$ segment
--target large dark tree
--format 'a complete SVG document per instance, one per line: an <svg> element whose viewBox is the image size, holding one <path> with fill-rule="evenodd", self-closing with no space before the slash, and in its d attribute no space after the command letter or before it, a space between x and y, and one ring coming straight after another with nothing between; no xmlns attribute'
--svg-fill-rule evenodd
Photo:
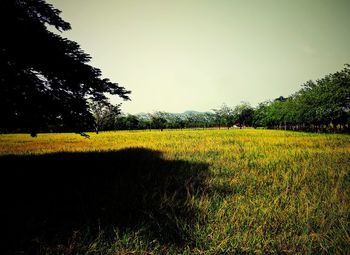
<svg viewBox="0 0 350 255"><path fill-rule="evenodd" d="M48 30L49 27L54 27L59 33L70 29L71 25L60 18L60 11L43 0L0 0L0 26L1 30L0 51L0 108L1 120L0 128L1 132L20 131L26 131L34 134L42 130L47 131L51 126L58 130L67 130L81 131L95 121L89 109L88 100L102 101L109 104L106 94L118 95L127 101L130 92L107 79L101 78L101 71L89 65L90 56L83 51L78 44Z"/></svg>

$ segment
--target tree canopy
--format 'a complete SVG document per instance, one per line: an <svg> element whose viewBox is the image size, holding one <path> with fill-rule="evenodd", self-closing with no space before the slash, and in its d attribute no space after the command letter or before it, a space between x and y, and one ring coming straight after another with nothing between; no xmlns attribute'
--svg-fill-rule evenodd
<svg viewBox="0 0 350 255"><path fill-rule="evenodd" d="M77 131L93 124L94 119L89 107L89 100L102 102L106 105L110 105L106 94L117 95L128 101L129 91L106 78L102 78L101 70L89 65L90 56L84 52L76 42L64 38L59 34L51 32L49 28L53 27L60 33L71 29L71 25L60 17L60 11L43 0L2 0L0 4L0 26L2 33L2 38L0 42L0 111L2 118L0 128L1 132L18 131L32 132L33 136L36 132L53 127L59 130L72 130Z"/></svg>
<svg viewBox="0 0 350 255"><path fill-rule="evenodd" d="M346 64L343 69L335 73L329 74L322 78L315 81L308 81L302 85L300 90L284 100L275 99L274 101L260 104L256 109L254 117L254 125L259 126L264 126L272 128L280 128L296 130L322 131L326 131L330 129L334 129L338 126L345 131L349 132L350 110L350 66Z"/></svg>

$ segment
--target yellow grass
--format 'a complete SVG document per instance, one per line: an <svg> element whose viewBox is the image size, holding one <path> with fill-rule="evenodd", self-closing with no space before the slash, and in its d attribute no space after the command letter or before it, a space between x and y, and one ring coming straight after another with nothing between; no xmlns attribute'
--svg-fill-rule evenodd
<svg viewBox="0 0 350 255"><path fill-rule="evenodd" d="M192 194L189 202L201 212L197 223L191 227L191 240L179 247L168 248L170 253L206 254L237 253L245 252L262 254L269 253L350 253L350 135L312 134L281 131L246 129L242 130L213 130L205 130L127 131L91 133L89 139L73 134L39 134L37 138L32 138L26 134L12 134L0 135L0 155L32 155L62 152L101 152L116 151L127 148L144 148L162 152L163 160L179 160L209 164L209 174L205 181L203 191L197 194ZM115 239L117 250L160 253L163 248L161 244L150 246L132 244L132 240L122 242L119 237Z"/></svg>

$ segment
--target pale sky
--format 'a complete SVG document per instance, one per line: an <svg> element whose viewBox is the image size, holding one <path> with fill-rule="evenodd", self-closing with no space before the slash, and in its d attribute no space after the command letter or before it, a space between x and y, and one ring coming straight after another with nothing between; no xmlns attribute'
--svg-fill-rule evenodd
<svg viewBox="0 0 350 255"><path fill-rule="evenodd" d="M91 65L101 69L104 76L132 91L131 101L123 102L122 111L128 113L151 112L157 110L172 112L182 112L188 110L206 111L219 107L224 103L232 107L243 101L248 101L254 106L263 101L281 96L288 96L300 89L300 85L308 80L321 78L325 75L342 69L345 63L350 63L350 0L174 0L47 0L62 11L61 17L72 25L72 30L61 35L80 44L83 50L92 56Z"/></svg>

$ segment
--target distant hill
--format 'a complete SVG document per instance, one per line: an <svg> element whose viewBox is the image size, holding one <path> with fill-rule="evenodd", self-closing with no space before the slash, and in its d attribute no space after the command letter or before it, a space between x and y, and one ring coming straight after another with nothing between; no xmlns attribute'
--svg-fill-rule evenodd
<svg viewBox="0 0 350 255"><path fill-rule="evenodd" d="M186 111L182 113L179 114L182 115L189 115L202 114L207 112L202 112L190 110L189 110L187 111Z"/></svg>
<svg viewBox="0 0 350 255"><path fill-rule="evenodd" d="M186 110L188 111L185 111L181 113L170 113L170 114L178 116L183 116L194 115L199 114L210 113L209 111L203 112L191 110ZM147 116L148 114L149 113L141 112L140 113L134 114L132 115L143 116Z"/></svg>

